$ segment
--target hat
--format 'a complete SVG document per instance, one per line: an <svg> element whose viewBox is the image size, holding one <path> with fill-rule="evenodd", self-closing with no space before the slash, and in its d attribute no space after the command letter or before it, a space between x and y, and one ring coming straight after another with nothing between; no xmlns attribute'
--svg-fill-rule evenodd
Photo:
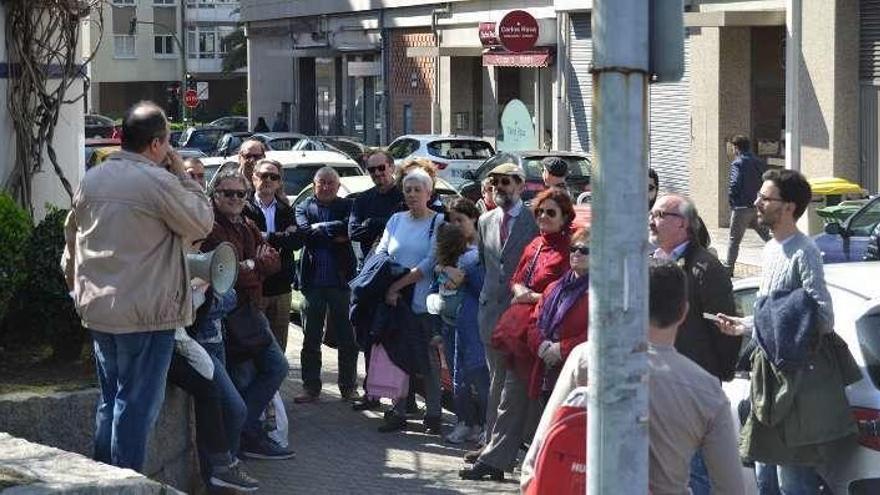
<svg viewBox="0 0 880 495"><path fill-rule="evenodd" d="M525 175L522 169L517 165L513 163L505 163L495 167L489 172L488 176L497 175L503 175L514 176L518 177L521 181L525 181Z"/></svg>
<svg viewBox="0 0 880 495"><path fill-rule="evenodd" d="M568 165L566 161L559 157L550 156L552 157L547 157L542 160L542 164L545 170L551 175L557 177L566 177L568 174Z"/></svg>

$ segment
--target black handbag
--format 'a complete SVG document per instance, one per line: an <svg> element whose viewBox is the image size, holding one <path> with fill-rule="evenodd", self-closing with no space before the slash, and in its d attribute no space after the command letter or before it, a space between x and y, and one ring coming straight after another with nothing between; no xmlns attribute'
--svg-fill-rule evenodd
<svg viewBox="0 0 880 495"><path fill-rule="evenodd" d="M226 332L226 341L227 356L231 362L239 362L252 358L272 343L272 336L268 321L263 313L253 304L249 303L239 306L225 317L223 321Z"/></svg>

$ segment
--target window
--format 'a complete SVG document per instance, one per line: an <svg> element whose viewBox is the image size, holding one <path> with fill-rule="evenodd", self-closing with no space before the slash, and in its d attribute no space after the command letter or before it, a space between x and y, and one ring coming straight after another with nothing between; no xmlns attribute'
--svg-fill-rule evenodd
<svg viewBox="0 0 880 495"><path fill-rule="evenodd" d="M492 156L495 153L490 144L483 141L469 140L440 140L430 142L427 147L430 155L441 158L448 159L477 160L483 160Z"/></svg>
<svg viewBox="0 0 880 495"><path fill-rule="evenodd" d="M875 200L852 216L849 222L848 226L853 235L858 236L870 236L874 228L880 220L880 200Z"/></svg>
<svg viewBox="0 0 880 495"><path fill-rule="evenodd" d="M403 139L393 143L389 146L388 151L389 153L395 160L404 158L414 152L419 147L417 141L410 139Z"/></svg>
<svg viewBox="0 0 880 495"><path fill-rule="evenodd" d="M153 0L153 4L156 6L175 6L177 1L178 0Z"/></svg>
<svg viewBox="0 0 880 495"><path fill-rule="evenodd" d="M175 53L175 42L172 35L156 35L154 38L154 51L155 55L165 56L174 55Z"/></svg>
<svg viewBox="0 0 880 495"><path fill-rule="evenodd" d="M412 133L413 119L412 108L412 104L406 103L408 104L404 104L403 111L403 133L408 134Z"/></svg>
<svg viewBox="0 0 880 495"><path fill-rule="evenodd" d="M117 35L119 34L113 36L114 54L114 58L136 58L135 40L135 36L131 35Z"/></svg>
<svg viewBox="0 0 880 495"><path fill-rule="evenodd" d="M135 0L114 0L111 2L115 5L135 5Z"/></svg>
<svg viewBox="0 0 880 495"><path fill-rule="evenodd" d="M228 43L224 42L224 38L233 32L235 28L231 26L189 26L187 33L187 49L189 58L197 58L204 59L221 58L228 50Z"/></svg>

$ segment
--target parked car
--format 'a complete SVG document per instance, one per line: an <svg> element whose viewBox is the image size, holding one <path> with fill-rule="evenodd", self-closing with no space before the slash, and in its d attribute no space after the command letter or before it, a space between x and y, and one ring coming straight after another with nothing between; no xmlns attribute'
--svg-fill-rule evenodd
<svg viewBox="0 0 880 495"><path fill-rule="evenodd" d="M197 127L189 127L182 135L179 140L179 148L197 148L207 155L211 156L215 154L217 148L218 142L223 135L231 131L231 129L213 126L201 126Z"/></svg>
<svg viewBox="0 0 880 495"><path fill-rule="evenodd" d="M478 137L441 135L405 135L397 138L387 148L388 152L398 165L411 158L424 158L432 161L438 170L438 175L444 178L459 179L464 177L466 172L475 170L487 159L495 154L495 150L489 142Z"/></svg>
<svg viewBox="0 0 880 495"><path fill-rule="evenodd" d="M177 148L179 144L180 139L184 131L180 130L172 130L169 135L169 141L172 147Z"/></svg>
<svg viewBox="0 0 880 495"><path fill-rule="evenodd" d="M254 133L252 137L264 143L269 150L282 151L287 151L292 149L296 143L303 139L307 139L307 136L298 133L282 132L265 132L261 133Z"/></svg>
<svg viewBox="0 0 880 495"><path fill-rule="evenodd" d="M241 132L250 130L248 118L245 116L227 116L216 119L207 125L211 126L227 128L237 132Z"/></svg>
<svg viewBox="0 0 880 495"><path fill-rule="evenodd" d="M116 126L114 120L106 116L95 114L86 114L84 117L84 125L85 129L84 134L86 138L109 138L113 137L114 131L118 126Z"/></svg>
<svg viewBox="0 0 880 495"><path fill-rule="evenodd" d="M474 172L464 175L468 182L460 186L462 195L475 201L480 198L481 181L486 177L492 169L501 164L510 162L519 165L524 171L526 175L526 182L522 196L523 200L528 201L545 188L542 176L543 166L541 161L548 157L560 157L568 163L569 174L566 183L573 199L577 199L582 193L590 191L591 169L591 162L585 154L565 151L508 151L500 152L487 160Z"/></svg>
<svg viewBox="0 0 880 495"><path fill-rule="evenodd" d="M880 284L864 282L880 277L880 264L863 262L825 266L825 279L832 301L835 319L835 330L844 341L861 369L862 379L846 388L846 394L859 427L858 444L849 449L841 449L836 452L828 473L823 473L825 482L833 494L880 494ZM738 310L743 317L752 315L760 278L754 277L736 281L733 287ZM734 418L739 418L738 409L741 402L748 399L750 390L748 372L739 372L734 380L722 385L730 401ZM750 477L750 483L754 483L754 477Z"/></svg>
<svg viewBox="0 0 880 495"><path fill-rule="evenodd" d="M242 142L252 135L254 133L247 131L240 132L230 132L225 134L219 139L216 153L218 156L227 157L237 154Z"/></svg>
<svg viewBox="0 0 880 495"><path fill-rule="evenodd" d="M872 231L880 221L880 195L873 198L841 224L837 222L830 222L825 225L823 233L818 235L813 238L823 257L825 264L862 261L866 253Z"/></svg>
<svg viewBox="0 0 880 495"><path fill-rule="evenodd" d="M297 150L314 150L337 151L345 154L360 164L363 156L369 148L363 144L350 138L331 136L311 136L306 139L302 140L295 144L292 149Z"/></svg>
<svg viewBox="0 0 880 495"><path fill-rule="evenodd" d="M196 158L200 159L208 157L204 152L196 148L180 148L175 150L184 160L190 158Z"/></svg>
<svg viewBox="0 0 880 495"><path fill-rule="evenodd" d="M84 160L86 171L104 161L110 154L120 149L120 140L108 138L88 138L85 140L84 153Z"/></svg>

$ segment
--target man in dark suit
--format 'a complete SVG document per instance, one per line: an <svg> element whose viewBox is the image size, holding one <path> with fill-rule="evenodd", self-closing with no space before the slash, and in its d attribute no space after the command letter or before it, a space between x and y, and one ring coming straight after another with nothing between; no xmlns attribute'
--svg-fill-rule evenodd
<svg viewBox="0 0 880 495"><path fill-rule="evenodd" d="M503 356L494 350L490 344L492 333L501 314L509 307L513 296L509 284L525 247L538 233L538 227L532 212L522 204L521 194L525 184L525 175L520 167L511 162L496 167L489 174L494 186L494 200L497 207L481 215L478 222L480 259L485 269L485 277L479 300L480 304L478 319L480 336L485 347L490 376L490 392L487 406L485 428L488 443L495 421L507 370ZM479 456L479 450L467 453L466 460L473 461Z"/></svg>
<svg viewBox="0 0 880 495"><path fill-rule="evenodd" d="M282 350L286 350L291 299L291 289L294 273L293 252L302 246L302 242L297 231L293 209L289 205L282 186L282 168L279 162L269 159L263 159L257 163L253 177L254 195L246 204L243 213L255 223L266 241L279 252L281 260L281 271L268 277L263 284L263 296L261 307L269 321L272 332Z"/></svg>
<svg viewBox="0 0 880 495"><path fill-rule="evenodd" d="M305 298L301 312L305 337L301 354L301 362L304 393L293 400L297 403L309 403L317 400L321 390L321 348L325 321L328 314L347 315L349 310L350 292L348 282L354 277L356 261L348 233L348 222L352 202L337 195L340 184L338 173L332 167L322 167L314 176L314 196L303 201L296 209L296 223L303 240L304 246L299 267L298 284ZM351 401L355 396L358 349L349 318L334 318L338 353L338 384L343 399Z"/></svg>

